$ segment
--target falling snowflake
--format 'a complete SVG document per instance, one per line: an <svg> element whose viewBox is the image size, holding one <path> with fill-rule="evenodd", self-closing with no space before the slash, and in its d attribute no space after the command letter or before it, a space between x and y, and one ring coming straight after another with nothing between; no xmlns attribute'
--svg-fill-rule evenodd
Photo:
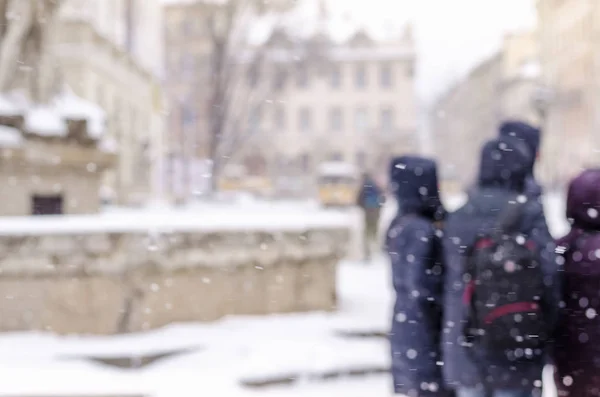
<svg viewBox="0 0 600 397"><path fill-rule="evenodd" d="M403 323L407 321L407 317L405 313L397 313L396 316L396 321L400 323Z"/></svg>
<svg viewBox="0 0 600 397"><path fill-rule="evenodd" d="M597 314L596 310L593 308L588 308L585 313L585 314L588 319L592 319L596 318Z"/></svg>

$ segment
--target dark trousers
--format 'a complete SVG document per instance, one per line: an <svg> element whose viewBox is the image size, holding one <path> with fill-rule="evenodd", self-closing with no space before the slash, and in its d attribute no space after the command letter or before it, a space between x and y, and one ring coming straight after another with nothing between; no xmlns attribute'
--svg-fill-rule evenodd
<svg viewBox="0 0 600 397"><path fill-rule="evenodd" d="M364 218L364 260L370 260L375 247L378 243L378 230L380 214L380 208L363 208Z"/></svg>

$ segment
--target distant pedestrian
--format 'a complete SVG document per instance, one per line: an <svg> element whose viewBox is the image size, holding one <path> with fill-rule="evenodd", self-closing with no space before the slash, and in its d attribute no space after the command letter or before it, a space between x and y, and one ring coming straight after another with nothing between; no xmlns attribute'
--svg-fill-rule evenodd
<svg viewBox="0 0 600 397"><path fill-rule="evenodd" d="M535 164L539 157L541 134L540 130L524 122L516 121L506 121L500 125L500 136L517 139L526 144L532 155L532 160L527 175L525 184L524 193L529 197L536 199L542 196L543 191L540 185L535 178L534 173Z"/></svg>
<svg viewBox="0 0 600 397"><path fill-rule="evenodd" d="M397 198L399 209L389 228L386 239L386 247L391 260L393 283L396 294L390 337L392 361L392 371L395 393L413 397L424 396L449 396L453 394L443 386L440 347L442 323L442 301L443 269L440 233L440 228L445 216L445 211L439 198L436 165L433 161L419 157L405 156L393 160L390 167L391 190Z"/></svg>
<svg viewBox="0 0 600 397"><path fill-rule="evenodd" d="M377 185L375 181L370 175L365 173L363 176L361 186L357 200L357 205L363 210L364 226L363 240L364 246L363 254L365 261L370 261L373 253L378 245L378 229L382 205L384 199L382 190Z"/></svg>
<svg viewBox="0 0 600 397"><path fill-rule="evenodd" d="M445 381L456 389L458 397L527 397L541 394L542 373L551 345L551 335L556 323L559 300L558 272L553 240L549 233L542 206L538 200L529 199L523 194L533 155L521 141L501 137L485 144L482 150L478 184L464 206L449 216L445 223L444 246L445 262L443 356Z"/></svg>
<svg viewBox="0 0 600 397"><path fill-rule="evenodd" d="M572 229L566 236L558 240L558 250L564 259L564 276L562 294L564 307L561 311L556 334L555 362L556 368L556 382L559 396L586 397L600 397L600 220L600 169L586 170L571 182L568 193L567 206L567 218L571 221Z"/></svg>

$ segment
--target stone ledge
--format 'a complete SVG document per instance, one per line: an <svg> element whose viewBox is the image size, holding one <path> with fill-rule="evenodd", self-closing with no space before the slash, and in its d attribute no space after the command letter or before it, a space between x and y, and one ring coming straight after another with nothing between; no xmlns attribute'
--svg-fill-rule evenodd
<svg viewBox="0 0 600 397"><path fill-rule="evenodd" d="M3 292L0 302L0 331L41 330L63 333L82 333L107 334L148 330L176 322L216 320L226 315L258 315L316 310L327 311L336 309L336 265L346 254L349 232L343 228L294 231L256 232L225 231L217 232L174 232L167 234L114 233L78 235L54 235L0 236L0 288Z"/></svg>

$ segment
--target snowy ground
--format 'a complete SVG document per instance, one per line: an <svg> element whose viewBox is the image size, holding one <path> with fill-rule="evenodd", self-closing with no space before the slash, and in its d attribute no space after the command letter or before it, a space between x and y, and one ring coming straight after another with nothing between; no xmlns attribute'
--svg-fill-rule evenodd
<svg viewBox="0 0 600 397"><path fill-rule="evenodd" d="M310 376L343 370L377 370L388 366L388 348L385 339L379 337L349 338L342 334L347 332L382 333L387 330L392 297L387 264L383 257L368 265L352 262L341 263L338 274L340 304L337 313L319 313L264 317L234 317L210 324L178 324L147 333L113 337L58 337L47 333L0 334L0 372L4 376L0 386L0 396L17 395L112 395L183 396L196 396L209 392L219 396L246 397L254 396L291 397L299 396L320 397L339 395L350 397L391 396L389 375L377 375L316 381ZM183 350L187 352L161 359L141 368L120 369L91 361L89 357L102 358L137 357ZM565 230L561 198L551 196L545 203L553 233L560 234ZM242 382L266 380L279 377L294 377L299 381L293 385L254 389L242 386ZM356 230L360 233L360 219L354 211L347 214L355 220ZM453 199L449 207L460 205L460 199ZM383 217L387 220L394 211L390 208ZM307 204L307 211L318 211L313 207ZM554 396L553 390L547 389L547 396Z"/></svg>
<svg viewBox="0 0 600 397"><path fill-rule="evenodd" d="M340 311L333 314L318 313L267 317L237 317L210 324L181 324L146 333L115 337L58 337L48 334L7 334L0 336L0 373L4 374L0 387L0 395L68 395L124 393L157 396L195 396L211 391L220 396L245 397L262 395L278 397L343 395L347 397L390 396L390 380L386 374L315 382L308 379L310 375L335 371L385 368L388 364L388 346L383 338L350 339L340 335L344 331L386 331L391 303L387 263L382 259L367 266L350 262L341 264L339 274ZM159 360L141 369L119 369L90 362L86 357L132 357L185 349L190 352ZM260 380L283 376L300 377L298 384L254 390L240 386L243 380Z"/></svg>

